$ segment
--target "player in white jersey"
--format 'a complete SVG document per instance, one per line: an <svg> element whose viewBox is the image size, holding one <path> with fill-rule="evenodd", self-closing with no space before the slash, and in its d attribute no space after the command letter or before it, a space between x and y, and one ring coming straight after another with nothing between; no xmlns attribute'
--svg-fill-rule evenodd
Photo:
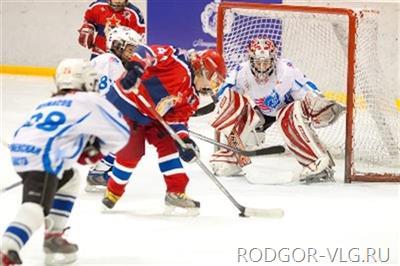
<svg viewBox="0 0 400 266"><path fill-rule="evenodd" d="M325 99L315 84L304 75L299 69L294 66L290 60L277 58L277 49L273 41L267 38L260 37L254 39L249 43L248 50L249 59L231 71L225 83L220 88L218 94L219 102L216 116L211 125L225 136L229 144L243 148L255 131L263 132L276 121L283 135L286 144L297 160L304 167L299 179L309 182L333 181L333 169L334 163L328 151L320 142L313 128L324 127L333 123L344 112L344 107L332 101ZM211 162L214 172L218 175L235 175L241 173L242 167L250 163L250 158L237 155L225 150L220 150L213 155Z"/></svg>
<svg viewBox="0 0 400 266"><path fill-rule="evenodd" d="M91 60L91 64L99 75L99 80L98 87L101 95L106 95L110 88L126 71L124 66L132 55L133 50L139 45L143 43L143 39L141 35L134 31L134 30L124 26L119 26L112 29L107 35L106 44L107 52L100 55ZM108 173L112 167L115 157L114 153L111 153L104 156L100 162L90 169L87 179L87 184L85 190L89 192L93 192L105 189L108 177Z"/></svg>
<svg viewBox="0 0 400 266"><path fill-rule="evenodd" d="M117 109L103 97L98 94L95 90L98 81L97 74L87 61L80 59L64 59L57 68L55 78L57 91L52 97L41 102L37 106L28 117L27 121L16 131L14 137L9 146L13 165L18 175L22 178L23 186L22 204L14 220L10 223L1 239L0 257L1 265L18 265L22 263L18 253L35 231L45 222L44 251L46 255L46 264L54 264L58 265L75 261L78 249L78 245L70 243L63 238L63 233L77 195L79 187L79 180L78 171L72 167L77 161L81 164L94 163L100 159L103 153L116 152L126 145L129 135L129 127Z"/></svg>

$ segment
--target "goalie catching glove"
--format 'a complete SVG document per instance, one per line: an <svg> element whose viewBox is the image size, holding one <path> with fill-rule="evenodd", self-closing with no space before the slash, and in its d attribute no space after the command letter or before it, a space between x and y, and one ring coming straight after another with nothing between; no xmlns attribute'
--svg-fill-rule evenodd
<svg viewBox="0 0 400 266"><path fill-rule="evenodd" d="M97 163L103 156L100 149L100 139L94 136L91 136L88 141L78 160L78 163L84 165Z"/></svg>
<svg viewBox="0 0 400 266"><path fill-rule="evenodd" d="M188 163L190 163L194 162L199 154L199 149L195 142L190 138L188 137L184 138L182 140L187 146L187 148L184 148L179 145L179 143L176 143L179 153L180 158L184 161Z"/></svg>

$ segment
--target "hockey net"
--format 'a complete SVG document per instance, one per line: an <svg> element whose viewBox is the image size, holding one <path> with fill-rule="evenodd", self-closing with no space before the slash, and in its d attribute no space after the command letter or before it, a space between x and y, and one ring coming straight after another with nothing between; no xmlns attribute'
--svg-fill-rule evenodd
<svg viewBox="0 0 400 266"><path fill-rule="evenodd" d="M332 126L317 130L322 142L326 145L335 158L345 159L345 182L358 181L400 181L400 107L396 101L399 97L399 85L395 77L384 77L378 51L377 12L336 8L277 5L252 3L222 2L218 9L217 48L223 54L229 70L247 59L246 46L253 37L266 36L274 40L279 50L279 56L290 60L312 80L314 81L326 97L337 101L347 106L347 113ZM266 133L266 141L268 145L283 143L278 129L273 125Z"/></svg>

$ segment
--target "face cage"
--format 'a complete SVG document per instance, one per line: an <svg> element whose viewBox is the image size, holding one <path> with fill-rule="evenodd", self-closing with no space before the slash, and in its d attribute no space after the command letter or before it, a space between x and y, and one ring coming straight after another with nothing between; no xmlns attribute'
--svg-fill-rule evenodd
<svg viewBox="0 0 400 266"><path fill-rule="evenodd" d="M268 80L268 77L272 75L274 71L275 67L275 61L273 58L263 59L257 59L253 57L250 57L251 70L255 77L260 81L264 81Z"/></svg>
<svg viewBox="0 0 400 266"><path fill-rule="evenodd" d="M206 79L209 83L209 86L206 88L201 88L197 91L202 94L205 95L209 94L210 95L215 95L217 92L220 85L224 82L224 78L217 72L216 71L211 73L206 69L203 66L201 73L201 74L205 80Z"/></svg>

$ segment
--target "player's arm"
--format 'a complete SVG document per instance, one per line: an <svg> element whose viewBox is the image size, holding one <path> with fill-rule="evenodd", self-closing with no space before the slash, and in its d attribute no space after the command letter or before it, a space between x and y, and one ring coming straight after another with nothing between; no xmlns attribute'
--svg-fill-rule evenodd
<svg viewBox="0 0 400 266"><path fill-rule="evenodd" d="M86 11L84 16L84 20L79 30L78 29L79 35L79 36L78 40L80 45L86 48L91 48L95 45L94 44L96 29L95 24L96 26L95 19L95 9L94 11L93 6L93 2Z"/></svg>

